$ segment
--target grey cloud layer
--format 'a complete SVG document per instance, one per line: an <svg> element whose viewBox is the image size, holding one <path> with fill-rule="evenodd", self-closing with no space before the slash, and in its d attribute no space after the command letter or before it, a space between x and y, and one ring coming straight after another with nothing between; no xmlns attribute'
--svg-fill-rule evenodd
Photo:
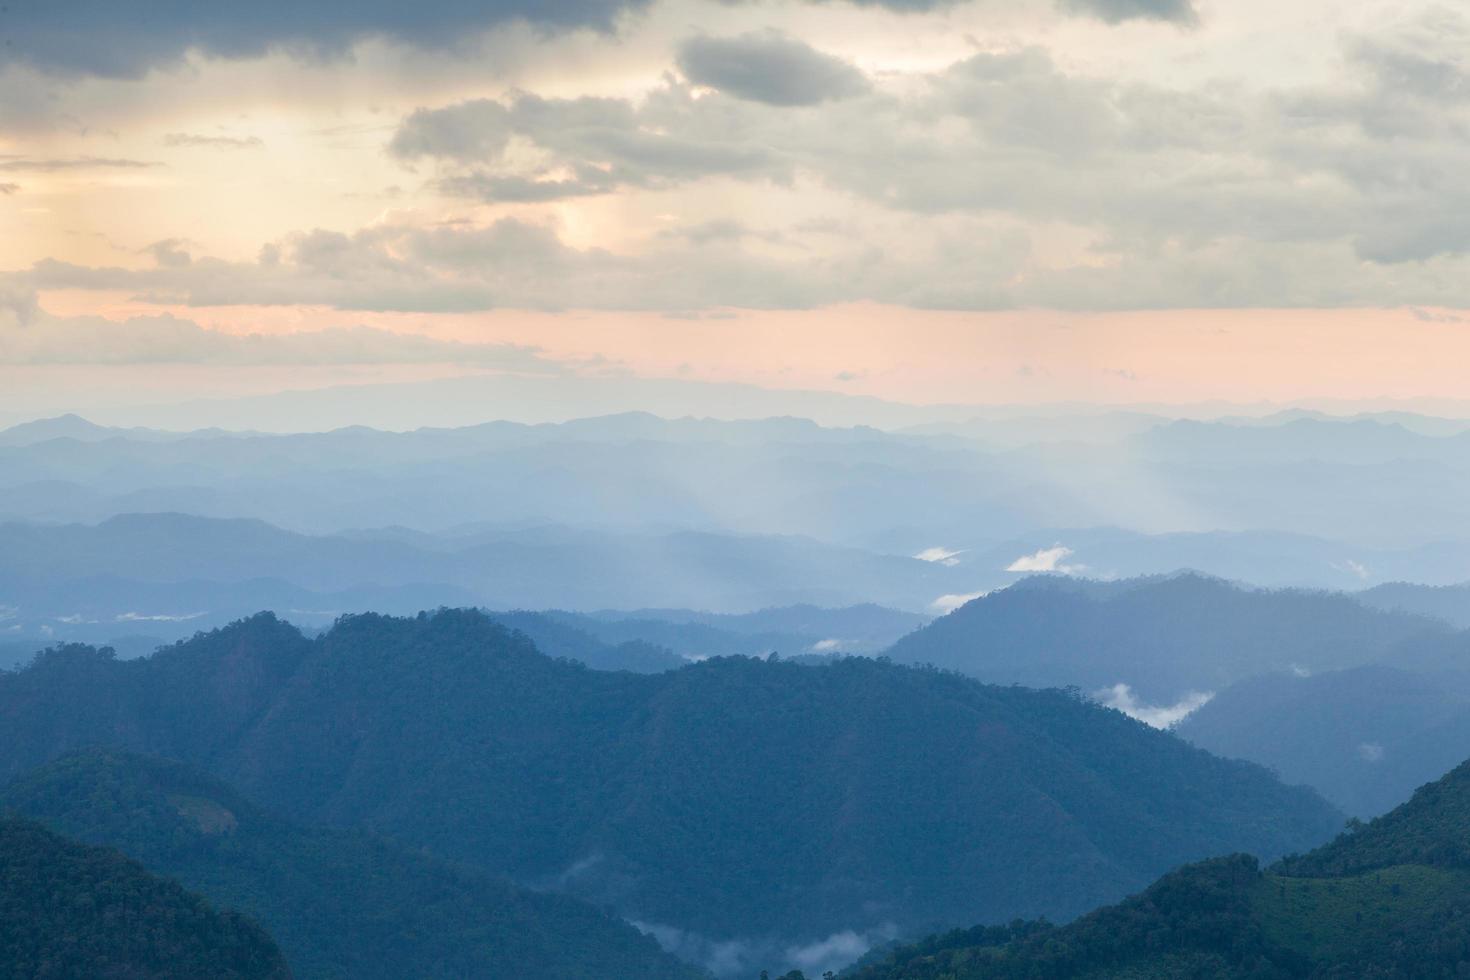
<svg viewBox="0 0 1470 980"><path fill-rule="evenodd" d="M139 78L151 69L176 63L192 50L217 58L257 57L273 49L288 49L308 57L341 54L362 39L381 36L416 46L451 49L463 43L465 36L511 22L526 22L544 29L612 29L623 14L645 8L650 0L420 0L411 4L395 0L213 0L204 4L189 0L11 0L0 13L0 69L19 63L56 75ZM1138 18L1191 19L1189 0L1060 0L1059 8L1097 15L1110 21ZM955 5L959 0L855 0L859 5L917 12Z"/></svg>
<svg viewBox="0 0 1470 980"><path fill-rule="evenodd" d="M735 97L778 106L811 105L861 94L869 88L866 77L848 62L816 50L803 42L774 32L759 32L728 38L695 37L684 42L679 48L677 62L685 77L696 84L713 87Z"/></svg>
<svg viewBox="0 0 1470 980"><path fill-rule="evenodd" d="M12 0L0 18L0 67L16 62L54 73L124 78L138 78L154 67L176 62L191 50L223 58L256 57L278 47L293 48L308 56L340 54L364 38L382 36L417 45L452 48L468 33L519 20L547 28L610 28L624 11L641 7L645 0L422 0L413 4L392 0L218 0L206 3L184 0Z"/></svg>
<svg viewBox="0 0 1470 980"><path fill-rule="evenodd" d="M1118 23L1130 20L1153 20L1170 21L1183 24L1192 24L1199 18L1191 0L1059 0L1059 6L1063 9L1095 16L1109 23Z"/></svg>
<svg viewBox="0 0 1470 980"><path fill-rule="evenodd" d="M982 53L901 85L873 84L816 105L776 104L722 87L711 93L676 78L641 99L548 98L528 93L418 110L403 120L387 149L446 193L479 201L530 203L632 190L674 194L701 182L742 182L772 195L813 193L831 203L840 220L760 224L748 215L702 215L686 225L649 224L636 254L572 248L540 224L505 219L482 227L377 226L350 235L316 230L270 245L255 264L181 258L177 246L156 249L153 270L89 269L48 261L26 275L35 285L115 288L187 303L323 303L345 309L462 310L500 307L692 310L723 306L800 307L850 300L968 309L1026 306L1097 309L1215 306L1470 305L1470 68L1470 21L1441 7L1390 30L1344 39L1344 76L1334 85L1258 90L1222 84L1178 90L1070 75L1039 50ZM763 57L747 35L723 50Z"/></svg>

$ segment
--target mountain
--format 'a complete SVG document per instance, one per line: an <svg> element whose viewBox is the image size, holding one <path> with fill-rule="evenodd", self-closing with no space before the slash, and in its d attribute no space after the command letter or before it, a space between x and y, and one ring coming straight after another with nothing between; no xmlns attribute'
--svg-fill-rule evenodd
<svg viewBox="0 0 1470 980"><path fill-rule="evenodd" d="M1384 813L1408 799L1413 790L1470 755L1470 671L1415 672L1379 664L1306 676L1290 673L1251 678L1227 688L1176 727L1176 732L1198 746L1225 757L1249 759L1275 770L1288 782L1310 785L1343 810L1361 818Z"/></svg>
<svg viewBox="0 0 1470 980"><path fill-rule="evenodd" d="M1403 611L1439 618L1460 629L1470 629L1470 583L1434 586L1405 582L1391 582L1361 591L1355 595L1359 601L1374 608Z"/></svg>
<svg viewBox="0 0 1470 980"><path fill-rule="evenodd" d="M265 813L213 778L175 763L117 752L97 750L64 758L8 784L0 797L5 805L75 839L115 847L153 871L177 880L216 903L240 909L263 923L280 944L297 978L516 977L526 980L595 980L622 976L667 980L696 980L698 974L659 949L656 942L620 920L570 898L531 892L503 880L450 867L358 831L301 828Z"/></svg>
<svg viewBox="0 0 1470 980"><path fill-rule="evenodd" d="M803 605L765 609L745 614L722 614L670 609L578 613L556 610L541 612L514 611L490 613L493 618L530 636L540 650L548 655L576 659L596 669L661 670L716 656L765 656L774 652L786 655L877 654L928 619L920 615L867 604L834 609Z"/></svg>
<svg viewBox="0 0 1470 980"><path fill-rule="evenodd" d="M1243 855L1213 859L1172 872L1138 895L1057 929L1040 923L957 931L883 954L853 973L854 980L993 980L1027 978L1110 980L1164 978L1452 978L1470 972L1470 766L1468 762L1420 789L1398 809L1302 857L1289 857L1262 872L1254 858Z"/></svg>
<svg viewBox="0 0 1470 980"><path fill-rule="evenodd" d="M637 412L534 426L504 421L394 433L355 426L324 432L280 434L103 429L72 417L0 432L0 520L94 524L122 514L176 512L221 518L250 518L317 535L400 526L431 538L489 522L503 530L556 525L643 536L683 531L714 535L804 537L825 546L898 556L948 552L955 563L954 586L926 597L969 594L1010 584L1014 559L1058 544L1075 550L1095 576L1128 576L1194 568L1263 584L1355 588L1401 579L1442 583L1470 580L1470 547L1444 533L1470 521L1470 435L1441 427L1418 431L1396 420L1290 416L1205 423L1125 415L1109 418L1072 412L1045 419L993 418L979 439L938 431L887 432L860 424L835 427L792 416L750 419L664 418ZM1026 551L998 554L1020 539L1031 542ZM637 605L668 604L656 596Z"/></svg>
<svg viewBox="0 0 1470 980"><path fill-rule="evenodd" d="M339 602L381 600L391 612L412 596L428 605L473 603L501 609L574 609L641 608L653 603L731 613L802 603L839 607L870 601L919 610L960 582L955 569L918 559L833 546L800 537L756 537L688 532L622 533L543 526L486 531L446 540L399 534L310 535L294 533L257 520L224 520L173 513L122 515L95 525L0 524L0 601L13 621L65 630L73 618L112 619L128 613L155 616L193 615L202 609L182 602L209 602L203 610L238 609L224 585L244 584L257 595L278 597L306 610L343 609ZM177 601L137 609L126 603L163 601L173 583L181 585Z"/></svg>
<svg viewBox="0 0 1470 980"><path fill-rule="evenodd" d="M0 975L19 978L98 978L102 980L193 980L204 976L224 980L288 980L291 975L276 945L255 923L237 914L218 911L177 884L154 876L113 850L87 846L64 839L27 820L0 817Z"/></svg>
<svg viewBox="0 0 1470 980"><path fill-rule="evenodd" d="M1066 692L990 687L955 675L853 657L818 667L774 660L719 658L660 674L598 672L548 657L480 612L444 611L407 618L348 616L313 641L268 614L129 662L83 647L59 648L0 680L0 777L13 778L68 751L101 744L176 758L205 769L298 823L367 828L435 856L610 906L689 958L742 970L761 951L802 949L843 936L839 949L938 924L1033 915L1067 918L1126 893L1182 861L1237 848L1268 856L1309 847L1340 825L1341 816L1308 790L1285 787L1257 766L1223 760Z"/></svg>
<svg viewBox="0 0 1470 980"><path fill-rule="evenodd" d="M1171 704L1193 692L1212 692L1257 673L1302 669L1314 672L1356 665L1379 659L1408 639L1450 632L1442 623L1410 614L1367 609L1346 595L1295 590L1257 590L1194 574L1104 583L1049 576L1031 578L1005 590L978 598L895 643L888 655L903 663L929 663L963 672L992 683L1017 683L1036 687L1074 685L1090 692L1125 684L1146 700Z"/></svg>

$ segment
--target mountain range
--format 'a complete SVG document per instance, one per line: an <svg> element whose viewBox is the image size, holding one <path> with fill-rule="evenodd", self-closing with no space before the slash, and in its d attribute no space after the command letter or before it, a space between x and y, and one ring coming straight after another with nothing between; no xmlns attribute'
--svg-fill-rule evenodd
<svg viewBox="0 0 1470 980"><path fill-rule="evenodd" d="M548 657L480 612L444 611L410 618L352 615L313 640L266 614L128 662L76 645L49 651L19 672L0 675L1 777L11 781L66 754L98 745L175 759L206 772L293 825L377 833L430 858L610 907L688 959L729 974L774 954L797 966L827 957L836 966L872 942L944 924L1040 915L1065 919L1120 896L1183 861L1237 849L1269 856L1300 850L1330 836L1343 817L1309 790L1285 787L1258 766L1220 760L1173 737L1064 692L988 686L955 675L855 657L812 666L775 659L718 658L659 674L596 671ZM243 828L258 821L242 803L214 788L184 795L215 802L197 812L228 811Z"/></svg>

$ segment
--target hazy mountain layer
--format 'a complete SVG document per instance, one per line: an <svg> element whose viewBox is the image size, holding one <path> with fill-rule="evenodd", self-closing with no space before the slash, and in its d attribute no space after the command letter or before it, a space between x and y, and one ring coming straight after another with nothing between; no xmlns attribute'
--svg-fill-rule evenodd
<svg viewBox="0 0 1470 980"><path fill-rule="evenodd" d="M1366 608L1347 595L1289 590L1257 590L1194 574L1116 583L1096 583L1055 577L1030 579L1011 588L976 599L894 644L888 654L900 662L934 664L996 683L1017 683L1039 687L1076 685L1088 693L1123 684L1151 702L1171 704L1192 692L1211 693L1244 678L1269 671L1321 671L1390 658L1400 645L1450 634L1448 626L1425 617Z"/></svg>
<svg viewBox="0 0 1470 980"><path fill-rule="evenodd" d="M1383 666L1370 666L1315 675L1273 674L1247 680L1221 691L1213 700L1179 724L1178 733L1195 744L1226 757L1249 759L1274 769L1288 782L1309 784L1347 812L1364 818L1378 815L1405 801L1415 788L1435 778L1470 753L1470 671L1419 673ZM1470 648L1464 650L1470 666Z"/></svg>

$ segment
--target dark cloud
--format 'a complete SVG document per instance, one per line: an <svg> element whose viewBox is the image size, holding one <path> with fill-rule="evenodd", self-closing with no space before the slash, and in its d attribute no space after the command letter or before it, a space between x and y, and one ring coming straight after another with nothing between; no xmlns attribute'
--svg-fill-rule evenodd
<svg viewBox="0 0 1470 980"><path fill-rule="evenodd" d="M11 0L0 13L0 67L18 62L52 74L139 78L152 68L178 62L191 49L213 57L236 58L259 56L275 48L286 48L317 57L341 54L359 40L376 36L425 47L454 47L469 33L511 22L524 22L546 29L610 29L624 11L645 7L647 0L357 0L59 0Z"/></svg>
<svg viewBox="0 0 1470 980"><path fill-rule="evenodd" d="M870 88L867 79L857 68L840 58L821 52L798 40L769 30L728 38L695 37L685 41L679 48L677 62L685 77L697 84L715 88L736 97L778 106L807 106L860 94Z"/></svg>
<svg viewBox="0 0 1470 980"><path fill-rule="evenodd" d="M244 149L261 147L264 143L258 136L234 137L218 135L213 136L184 133L171 133L165 135L163 139L164 146L172 147L228 149Z"/></svg>
<svg viewBox="0 0 1470 980"><path fill-rule="evenodd" d="M1060 8L1069 12L1094 16L1108 23L1119 23L1131 20L1151 20L1166 21L1181 24L1193 24L1199 19L1192 0L1058 0Z"/></svg>
<svg viewBox="0 0 1470 980"><path fill-rule="evenodd" d="M12 195L16 193L20 190L20 185L15 183L0 183L0 195Z"/></svg>
<svg viewBox="0 0 1470 980"><path fill-rule="evenodd" d="M176 64L192 51L219 58L254 58L275 50L288 50L307 57L337 57L365 38L383 38L424 48L453 49L480 31L511 23L527 23L543 30L612 29L623 14L648 7L650 0L367 0L67 0L12 0L0 10L0 70L11 64L27 65L50 75L140 78L152 69ZM1112 23L1139 17L1187 23L1195 17L1190 0L1058 0L1062 10L1096 16ZM962 0L854 0L857 5L918 13L953 7ZM752 79L753 91L781 97L781 88L764 88Z"/></svg>

